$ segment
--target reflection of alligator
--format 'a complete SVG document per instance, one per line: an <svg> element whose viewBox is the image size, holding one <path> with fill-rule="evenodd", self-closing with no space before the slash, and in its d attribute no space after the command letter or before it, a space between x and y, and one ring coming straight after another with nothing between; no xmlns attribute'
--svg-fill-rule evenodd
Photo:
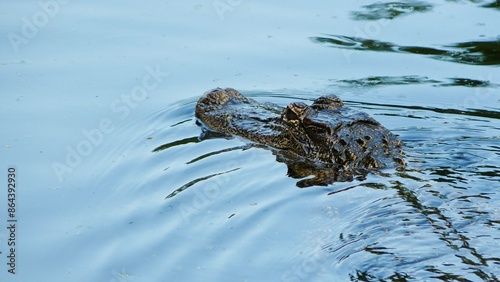
<svg viewBox="0 0 500 282"><path fill-rule="evenodd" d="M400 141L397 137L375 120L366 114L344 106L342 100L335 96L323 96L315 100L311 106L298 102L292 103L285 108L269 103L260 103L242 96L239 92L231 88L225 89L218 88L207 93L197 102L195 115L205 126L209 133L213 131L229 135L237 135L257 143L266 145L276 149L278 161L287 163L289 170L289 175L295 177L304 177L308 175L315 175L314 180L303 181L302 186L328 184L337 181L351 180L354 175L366 175L367 171L388 166L404 167Z"/></svg>

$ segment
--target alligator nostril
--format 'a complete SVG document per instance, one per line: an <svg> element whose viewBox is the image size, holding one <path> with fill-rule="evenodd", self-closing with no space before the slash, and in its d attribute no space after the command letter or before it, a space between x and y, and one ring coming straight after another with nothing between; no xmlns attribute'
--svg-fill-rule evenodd
<svg viewBox="0 0 500 282"><path fill-rule="evenodd" d="M285 121L298 120L298 118L297 114L292 111L293 110L286 109L285 113L284 113L283 117Z"/></svg>
<svg viewBox="0 0 500 282"><path fill-rule="evenodd" d="M368 141L372 139L371 136L364 136L364 139Z"/></svg>

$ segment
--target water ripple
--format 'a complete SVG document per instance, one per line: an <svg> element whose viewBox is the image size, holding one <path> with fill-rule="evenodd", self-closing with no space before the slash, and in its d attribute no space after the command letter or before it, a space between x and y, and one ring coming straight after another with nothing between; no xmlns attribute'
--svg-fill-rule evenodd
<svg viewBox="0 0 500 282"><path fill-rule="evenodd" d="M166 266L155 275L164 279L223 281L228 277L239 280L251 279L258 272L265 272L269 281L406 281L421 280L496 281L500 264L498 242L500 211L496 204L500 200L498 193L499 170L497 165L500 155L495 136L499 129L495 123L500 117L496 111L447 109L427 105L421 107L382 103L351 103L353 107L389 109L398 107L404 110L385 117L392 119L405 118L407 109L422 123L422 127L400 126L398 132L408 148L409 169L405 171L386 171L349 182L331 184L325 187L296 188L296 180L287 175L288 166L277 161L275 152L265 147L252 145L240 138L200 138L202 131L193 118L195 100L152 113L145 121L148 125L126 153L130 160L114 167L112 174L121 176L122 186L134 187L126 215L113 210L118 222L136 222L142 226L134 232L128 225L124 228L132 234L151 231L154 235L133 245L134 250L155 250L156 259ZM429 112L447 121L446 131L425 124ZM430 84L446 82L431 78L403 77L388 80L392 83L403 83L421 80ZM139 179L127 172L133 167L143 171L144 177ZM289 95L273 95L274 99L283 102L295 99ZM263 96L256 92L254 98L258 100ZM104 249L100 257L107 257Z"/></svg>

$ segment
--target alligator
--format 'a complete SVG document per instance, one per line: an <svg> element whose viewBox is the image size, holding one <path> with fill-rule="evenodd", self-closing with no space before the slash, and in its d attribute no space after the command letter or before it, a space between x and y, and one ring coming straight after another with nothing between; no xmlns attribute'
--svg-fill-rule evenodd
<svg viewBox="0 0 500 282"><path fill-rule="evenodd" d="M377 171L381 168L390 167L404 169L405 165L402 149L403 144L396 136L367 114L345 106L342 100L334 95L326 95L318 98L309 106L302 102L294 102L284 107L271 103L261 103L246 97L233 88L218 88L205 93L198 101L195 110L195 115L203 131L202 136L240 136L258 145L272 149L278 161L288 164L288 175L295 178L301 178L311 175L315 177L296 183L300 188L315 185L327 185L337 181L351 181L355 178L364 179L368 172Z"/></svg>

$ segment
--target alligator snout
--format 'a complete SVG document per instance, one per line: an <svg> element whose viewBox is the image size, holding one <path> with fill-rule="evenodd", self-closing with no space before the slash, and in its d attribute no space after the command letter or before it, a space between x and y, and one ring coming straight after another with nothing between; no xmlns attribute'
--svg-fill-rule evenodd
<svg viewBox="0 0 500 282"><path fill-rule="evenodd" d="M217 88L207 92L199 99L198 105L202 106L207 105L223 105L229 102L234 103L240 100L242 101L246 98L234 89L230 88L225 89Z"/></svg>

